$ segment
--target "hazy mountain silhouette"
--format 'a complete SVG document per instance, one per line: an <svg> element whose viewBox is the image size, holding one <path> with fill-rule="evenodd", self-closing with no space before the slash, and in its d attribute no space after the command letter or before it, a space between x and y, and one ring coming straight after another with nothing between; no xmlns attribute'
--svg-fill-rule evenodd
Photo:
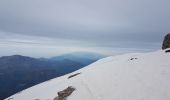
<svg viewBox="0 0 170 100"><path fill-rule="evenodd" d="M29 87L56 77L72 72L88 65L98 60L99 59L105 57L98 54L89 53L77 52L79 53L74 53L66 54L59 56L53 57L48 59L46 58L35 58L24 56L19 55L7 56L0 57L0 99L3 99L10 96L11 95Z"/></svg>

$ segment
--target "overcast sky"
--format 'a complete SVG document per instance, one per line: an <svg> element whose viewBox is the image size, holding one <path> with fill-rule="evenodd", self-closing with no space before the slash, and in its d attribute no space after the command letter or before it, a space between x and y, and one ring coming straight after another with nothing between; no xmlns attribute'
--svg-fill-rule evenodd
<svg viewBox="0 0 170 100"><path fill-rule="evenodd" d="M60 54L77 51L84 51L95 52L110 55L129 52L139 52L152 51L160 49L163 38L166 33L170 32L170 0L0 0L0 56L7 55L19 54L37 57L47 57L54 56Z"/></svg>

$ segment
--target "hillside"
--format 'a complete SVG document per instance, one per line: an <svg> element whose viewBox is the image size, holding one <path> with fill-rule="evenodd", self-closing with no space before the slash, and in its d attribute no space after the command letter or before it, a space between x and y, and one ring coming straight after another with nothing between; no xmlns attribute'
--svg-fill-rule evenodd
<svg viewBox="0 0 170 100"><path fill-rule="evenodd" d="M170 61L170 53L165 50L161 50L156 52L146 53L134 53L117 56L104 58L86 67L74 72L58 78L53 79L32 87L14 95L4 100L65 100L61 97L67 97L67 100L170 100ZM63 95L63 91L68 93ZM69 91L64 91L68 89L69 87Z"/></svg>
<svg viewBox="0 0 170 100"><path fill-rule="evenodd" d="M75 58L70 58L70 57L66 55L56 56L54 61L51 57L50 59L44 58L35 58L24 56L19 55L7 56L0 57L0 100L4 99L18 92L35 85L48 80L54 78L64 75L79 69L88 65L101 58L94 59L89 57L89 58L81 56L81 59L74 59L77 57L78 58L79 56L74 53L75 54L70 53L69 55L73 55ZM83 53L80 54L83 55Z"/></svg>

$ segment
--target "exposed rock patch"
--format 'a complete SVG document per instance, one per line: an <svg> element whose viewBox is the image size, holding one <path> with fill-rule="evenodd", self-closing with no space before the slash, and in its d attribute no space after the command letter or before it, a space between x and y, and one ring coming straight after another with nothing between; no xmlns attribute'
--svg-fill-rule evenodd
<svg viewBox="0 0 170 100"><path fill-rule="evenodd" d="M170 52L170 48L169 50L165 50L166 53Z"/></svg>
<svg viewBox="0 0 170 100"><path fill-rule="evenodd" d="M67 97L71 95L74 90L75 92L75 88L71 86L70 86L65 89L59 92L58 91L58 96L53 99L54 100L66 100Z"/></svg>
<svg viewBox="0 0 170 100"><path fill-rule="evenodd" d="M71 75L67 78L69 79L82 73L77 73L72 75Z"/></svg>
<svg viewBox="0 0 170 100"><path fill-rule="evenodd" d="M168 34L164 37L164 40L162 45L162 48L163 50L169 48L170 48L170 33Z"/></svg>
<svg viewBox="0 0 170 100"><path fill-rule="evenodd" d="M134 60L138 58L130 58L130 60Z"/></svg>

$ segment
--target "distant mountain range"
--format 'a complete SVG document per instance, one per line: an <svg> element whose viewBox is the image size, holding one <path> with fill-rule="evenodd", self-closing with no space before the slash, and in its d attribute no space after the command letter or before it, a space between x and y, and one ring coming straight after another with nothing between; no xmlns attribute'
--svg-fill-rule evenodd
<svg viewBox="0 0 170 100"><path fill-rule="evenodd" d="M53 78L61 76L79 69L84 67L104 57L103 55L93 53L79 52L74 52L76 53L71 53L58 56L47 59L48 58L35 58L24 56L19 55L7 56L0 57L0 100L4 99L5 98L22 90L32 86L48 80Z"/></svg>
<svg viewBox="0 0 170 100"><path fill-rule="evenodd" d="M159 50L155 52L145 53L132 53L109 57L102 59L86 67L74 72L61 77L56 78L52 80L42 83L7 98L4 100L170 100L170 52L168 52L170 49L164 50Z"/></svg>

